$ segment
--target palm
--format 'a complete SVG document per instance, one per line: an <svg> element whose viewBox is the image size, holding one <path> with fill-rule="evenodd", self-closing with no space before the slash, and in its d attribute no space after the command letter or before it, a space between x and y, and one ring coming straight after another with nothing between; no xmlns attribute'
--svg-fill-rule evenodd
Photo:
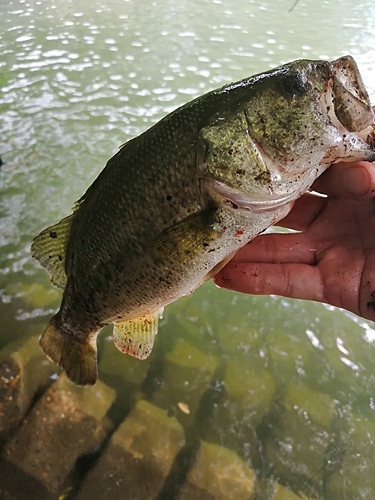
<svg viewBox="0 0 375 500"><path fill-rule="evenodd" d="M371 198L364 199L324 198L308 194L297 201L292 211L279 225L301 231L297 233L260 235L238 252L231 262L223 269L215 279L219 286L254 294L276 294L296 298L316 300L344 308L369 319L375 320L375 201Z"/></svg>

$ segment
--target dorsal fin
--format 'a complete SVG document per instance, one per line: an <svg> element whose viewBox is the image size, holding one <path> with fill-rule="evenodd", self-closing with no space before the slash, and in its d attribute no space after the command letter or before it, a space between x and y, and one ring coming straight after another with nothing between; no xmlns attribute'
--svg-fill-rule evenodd
<svg viewBox="0 0 375 500"><path fill-rule="evenodd" d="M65 262L66 250L68 240L72 221L74 214L63 219L58 223L43 230L33 241L31 247L31 255L38 260L43 267L49 272L51 278L51 282L58 288L64 289L66 284Z"/></svg>

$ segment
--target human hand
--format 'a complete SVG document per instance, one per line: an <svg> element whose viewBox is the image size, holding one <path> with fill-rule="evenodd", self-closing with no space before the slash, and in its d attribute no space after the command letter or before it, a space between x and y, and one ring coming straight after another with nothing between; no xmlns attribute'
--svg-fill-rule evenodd
<svg viewBox="0 0 375 500"><path fill-rule="evenodd" d="M308 193L297 200L290 214L277 225L299 231L298 233L266 234L260 235L240 250L233 258L213 279L218 286L242 292L254 294L275 294L293 298L314 300L344 308L368 319L375 320L375 163L360 162L356 163L341 163L330 167L313 185L314 190L328 195L324 197Z"/></svg>

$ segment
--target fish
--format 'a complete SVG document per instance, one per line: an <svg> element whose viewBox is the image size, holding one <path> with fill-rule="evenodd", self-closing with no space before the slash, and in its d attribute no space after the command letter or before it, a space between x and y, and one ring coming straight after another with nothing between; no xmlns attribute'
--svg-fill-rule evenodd
<svg viewBox="0 0 375 500"><path fill-rule="evenodd" d="M50 320L39 342L46 355L63 369L70 380L79 385L93 385L98 378L96 336L105 325L113 324L113 341L118 349L139 359L146 359L151 353L164 307L193 291L216 274L238 250L267 228L276 224L288 214L294 203L331 164L342 161L375 160L374 139L374 116L369 97L355 61L350 55L331 61L300 59L209 92L176 109L137 137L127 141L109 161L96 179L74 206L72 214L41 232L32 242L31 253L50 274L52 283L63 291L60 309Z"/></svg>

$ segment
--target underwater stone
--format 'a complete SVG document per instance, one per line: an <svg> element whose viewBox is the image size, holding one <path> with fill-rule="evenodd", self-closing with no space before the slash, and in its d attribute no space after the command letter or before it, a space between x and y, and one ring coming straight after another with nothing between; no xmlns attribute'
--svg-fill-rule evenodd
<svg viewBox="0 0 375 500"><path fill-rule="evenodd" d="M274 497L273 495L272 500L311 500L303 494L301 493L298 494L285 487L278 483L274 483L273 487L273 491Z"/></svg>
<svg viewBox="0 0 375 500"><path fill-rule="evenodd" d="M123 500L127 498L134 500L153 500L157 497L169 473L176 456L185 443L183 428L174 417L169 417L165 411L144 400L140 400L112 436L108 446L94 467L89 473L76 500L99 499Z"/></svg>
<svg viewBox="0 0 375 500"><path fill-rule="evenodd" d="M349 420L346 428L342 435L345 448L345 454L341 463L336 468L327 481L327 498L339 498L373 500L375 489L374 460L375 436L375 421L367 419L360 415L353 414Z"/></svg>
<svg viewBox="0 0 375 500"><path fill-rule="evenodd" d="M241 413L251 413L252 417L252 421L255 426L259 424L265 412L270 408L275 391L275 382L272 376L266 370L257 371L247 366L234 361L229 361L226 366L224 376L224 386L231 399L236 402Z"/></svg>
<svg viewBox="0 0 375 500"><path fill-rule="evenodd" d="M288 384L292 380L297 381L311 373L316 373L313 369L315 365L316 348L314 348L309 340L306 336L299 336L277 330L265 335L264 340L267 353L270 360L270 369L278 383L283 383Z"/></svg>
<svg viewBox="0 0 375 500"><path fill-rule="evenodd" d="M102 343L101 355L99 361L99 370L101 379L109 385L118 387L126 384L126 392L131 395L141 386L147 374L150 364L150 358L144 360L140 360L132 356L124 354L117 349L113 342L112 336L108 336Z"/></svg>
<svg viewBox="0 0 375 500"><path fill-rule="evenodd" d="M321 485L325 455L329 445L333 439L332 423L335 416L336 410L334 401L329 395L315 391L305 386L291 383L285 390L284 401L284 410L281 414L277 426L266 444L266 458L278 471L287 477L294 474L304 476Z"/></svg>
<svg viewBox="0 0 375 500"><path fill-rule="evenodd" d="M188 473L184 484L176 500L226 500L230 499L243 500L250 500L255 498L254 486L255 478L255 474L235 452L229 449L215 444L202 441L200 447L195 463Z"/></svg>
<svg viewBox="0 0 375 500"><path fill-rule="evenodd" d="M41 484L49 491L55 493L60 493L63 486L65 487L70 475L74 469L76 460L83 455L95 452L112 428L112 424L106 415L115 398L115 392L100 381L94 387L86 388L76 386L67 380L65 376L61 376L46 392L34 406L4 450L4 455L7 461L24 473L26 477L30 477Z"/></svg>
<svg viewBox="0 0 375 500"><path fill-rule="evenodd" d="M175 343L171 351L166 354L164 364L163 379L163 383L160 388L153 393L152 400L156 405L166 408L174 408L179 417L186 425L193 422L197 410L201 399L206 390L209 388L219 363L218 359L215 355L205 353L183 339L178 339ZM189 413L181 411L181 408L187 408Z"/></svg>
<svg viewBox="0 0 375 500"><path fill-rule="evenodd" d="M24 339L10 344L0 351L0 439L5 439L10 430L19 424L29 407L37 391L47 386L50 382L51 375L56 371L56 367L48 361L38 344L38 337L34 336L26 340Z"/></svg>
<svg viewBox="0 0 375 500"><path fill-rule="evenodd" d="M230 360L225 367L223 382L223 393L218 404L214 406L210 422L203 437L209 441L218 442L236 451L244 458L252 463L257 453L259 443L256 433L256 429L265 415L272 409L275 395L275 382L272 376L265 370L257 371L244 364Z"/></svg>

